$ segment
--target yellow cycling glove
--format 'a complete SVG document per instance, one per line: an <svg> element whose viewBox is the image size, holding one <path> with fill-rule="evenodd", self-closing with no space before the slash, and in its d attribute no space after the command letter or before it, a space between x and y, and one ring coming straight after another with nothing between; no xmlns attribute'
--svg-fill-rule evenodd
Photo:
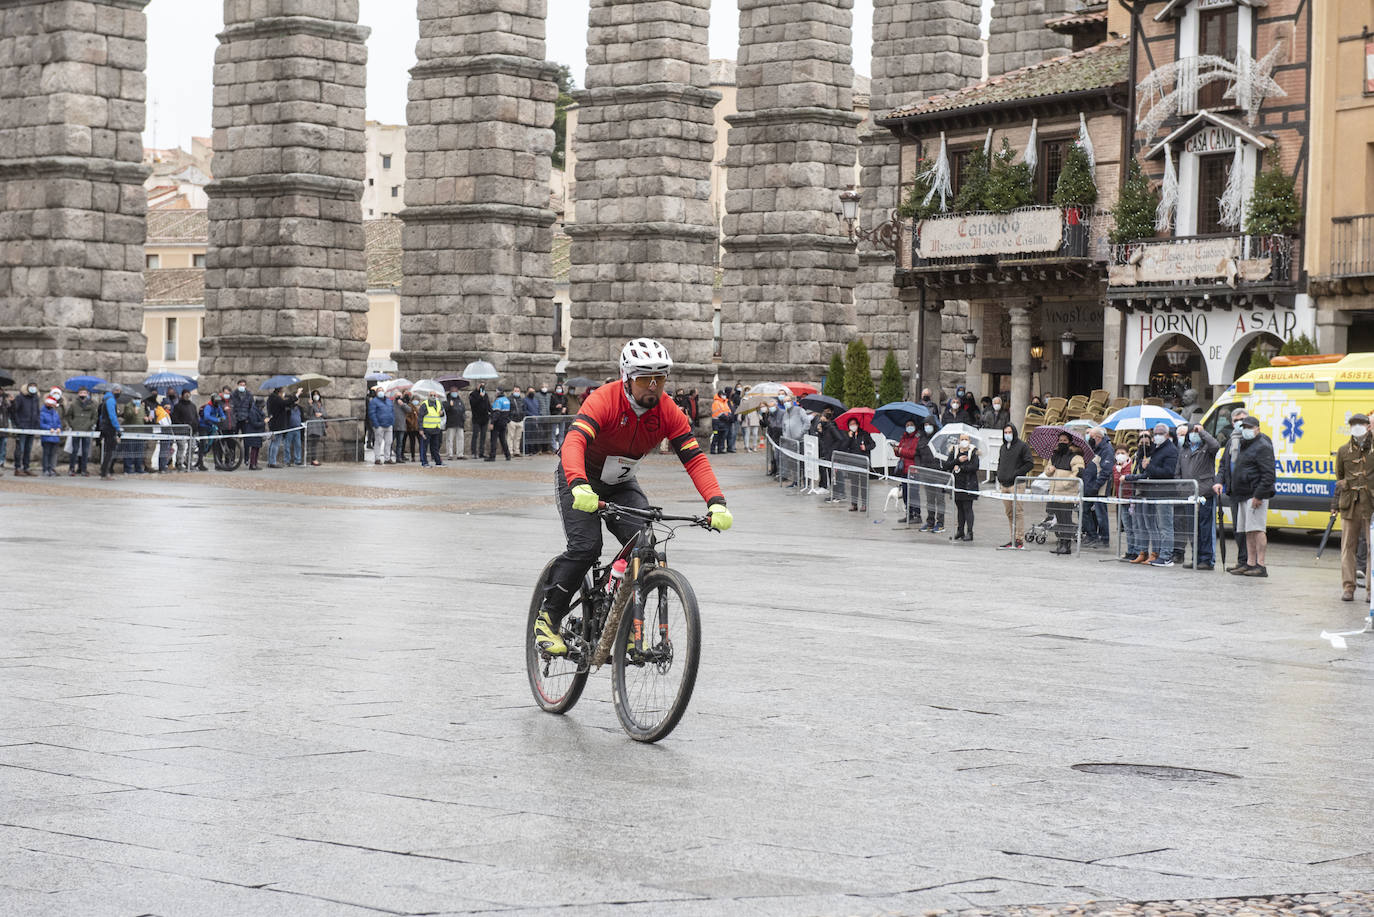
<svg viewBox="0 0 1374 917"><path fill-rule="evenodd" d="M573 509L588 513L594 513L598 510L600 501L598 496L589 484L581 484L572 488L573 502Z"/></svg>
<svg viewBox="0 0 1374 917"><path fill-rule="evenodd" d="M719 531L724 531L730 529L733 523L733 516L727 507L723 504L712 504L708 509L712 529Z"/></svg>

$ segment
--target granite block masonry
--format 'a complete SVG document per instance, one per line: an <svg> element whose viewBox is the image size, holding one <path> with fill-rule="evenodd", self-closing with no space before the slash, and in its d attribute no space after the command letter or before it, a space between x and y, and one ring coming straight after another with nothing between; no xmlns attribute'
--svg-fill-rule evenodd
<svg viewBox="0 0 1374 917"><path fill-rule="evenodd" d="M988 48L988 76L996 76L1071 52L1073 48L1072 37L1045 28L1045 21L1076 11L1081 6L1076 0L999 0L993 5Z"/></svg>
<svg viewBox="0 0 1374 917"><path fill-rule="evenodd" d="M751 381L776 378L821 378L834 351L845 346L855 333L854 280L858 262L855 247L835 214L837 192L852 184L860 117L853 112L852 0L739 0L740 44L737 72L738 113L730 118L725 230L725 285L722 296L721 379Z"/></svg>
<svg viewBox="0 0 1374 917"><path fill-rule="evenodd" d="M20 381L50 382L77 373L94 373L123 382L142 377L146 364L142 316L147 167L141 164L146 91L144 78L147 0L0 0L0 364Z"/></svg>
<svg viewBox="0 0 1374 917"><path fill-rule="evenodd" d="M420 37L409 89L404 227L402 237L404 278L401 295L401 350L392 353L400 372L413 379L462 368L470 360L490 360L507 379L520 382L551 377L559 355L554 353L552 249L554 215L549 197L558 66L545 61L546 0L419 0Z"/></svg>
<svg viewBox="0 0 1374 917"><path fill-rule="evenodd" d="M713 376L713 290L718 239L710 202L710 173L715 135L713 110L721 95L709 90L709 0L665 0L649 4L635 0L591 0L586 89L576 94L579 110L576 134L577 220L566 228L572 237L570 291L573 315L569 372L600 378L616 374L620 349L627 339L644 336L661 340L673 356L675 384L706 386Z"/></svg>
<svg viewBox="0 0 1374 917"><path fill-rule="evenodd" d="M949 0L915 3L906 0L874 0L871 101L872 117L880 117L917 99L975 83L981 73L980 10L979 0ZM898 353L900 363L915 373L907 358L913 319L893 285L895 253L867 242L859 244L859 271L855 294L858 332L867 342L875 373L888 352ZM900 143L889 129L874 127L871 120L860 129L861 190L860 225L869 229L891 218L903 180L900 168Z"/></svg>
<svg viewBox="0 0 1374 917"><path fill-rule="evenodd" d="M202 387L236 379L315 371L340 380L361 378L366 373L368 304L361 202L364 174L364 122L368 29L358 24L358 0L227 0L214 69L214 180L209 186L209 239L205 285L205 328L199 367ZM344 402L336 396L333 405L342 412Z"/></svg>

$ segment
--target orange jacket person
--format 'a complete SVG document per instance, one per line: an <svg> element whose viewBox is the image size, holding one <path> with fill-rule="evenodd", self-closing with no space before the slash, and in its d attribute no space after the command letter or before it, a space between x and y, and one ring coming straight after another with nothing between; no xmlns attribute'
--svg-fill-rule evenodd
<svg viewBox="0 0 1374 917"><path fill-rule="evenodd" d="M621 383L601 386L585 398L562 443L555 488L568 548L555 560L544 594L542 611L535 624L535 643L550 655L565 655L568 649L559 632L573 596L602 550L601 522L596 515L600 500L641 509L650 504L635 478L639 461L667 439L706 502L713 529L724 531L732 525L732 517L716 478L691 429L690 421L672 400L662 397L672 362L665 348L655 340L637 339L625 344L620 357ZM608 527L623 545L640 527L632 521L608 522Z"/></svg>

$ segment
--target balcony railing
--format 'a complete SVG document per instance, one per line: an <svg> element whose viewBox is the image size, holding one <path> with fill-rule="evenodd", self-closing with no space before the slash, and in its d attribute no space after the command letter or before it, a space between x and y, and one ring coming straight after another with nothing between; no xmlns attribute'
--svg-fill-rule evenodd
<svg viewBox="0 0 1374 917"><path fill-rule="evenodd" d="M1095 229L1094 210L1088 207L1037 206L1022 208L1003 214L983 212L953 213L907 223L907 233L910 237L909 266L914 269L976 266L1019 265L1053 260L1072 259L1105 261L1107 254ZM954 237L963 247L948 256L922 255L922 228Z"/></svg>
<svg viewBox="0 0 1374 917"><path fill-rule="evenodd" d="M1374 275L1374 214L1362 214L1353 216L1333 218L1333 232L1332 275L1337 278L1370 276Z"/></svg>
<svg viewBox="0 0 1374 917"><path fill-rule="evenodd" d="M1108 281L1109 291L1136 288L1179 290L1221 287L1235 289L1286 284L1292 281L1297 252L1297 239L1284 235L1202 235L1143 241L1112 245Z"/></svg>

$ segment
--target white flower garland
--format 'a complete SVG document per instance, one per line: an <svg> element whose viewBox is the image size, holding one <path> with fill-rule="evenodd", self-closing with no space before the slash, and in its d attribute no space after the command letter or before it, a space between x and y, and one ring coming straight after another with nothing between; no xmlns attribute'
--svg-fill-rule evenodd
<svg viewBox="0 0 1374 917"><path fill-rule="evenodd" d="M1165 151L1165 167L1161 197L1156 213L1156 229L1160 232L1169 232L1172 227L1180 195L1178 174L1172 156L1170 148L1166 144Z"/></svg>

